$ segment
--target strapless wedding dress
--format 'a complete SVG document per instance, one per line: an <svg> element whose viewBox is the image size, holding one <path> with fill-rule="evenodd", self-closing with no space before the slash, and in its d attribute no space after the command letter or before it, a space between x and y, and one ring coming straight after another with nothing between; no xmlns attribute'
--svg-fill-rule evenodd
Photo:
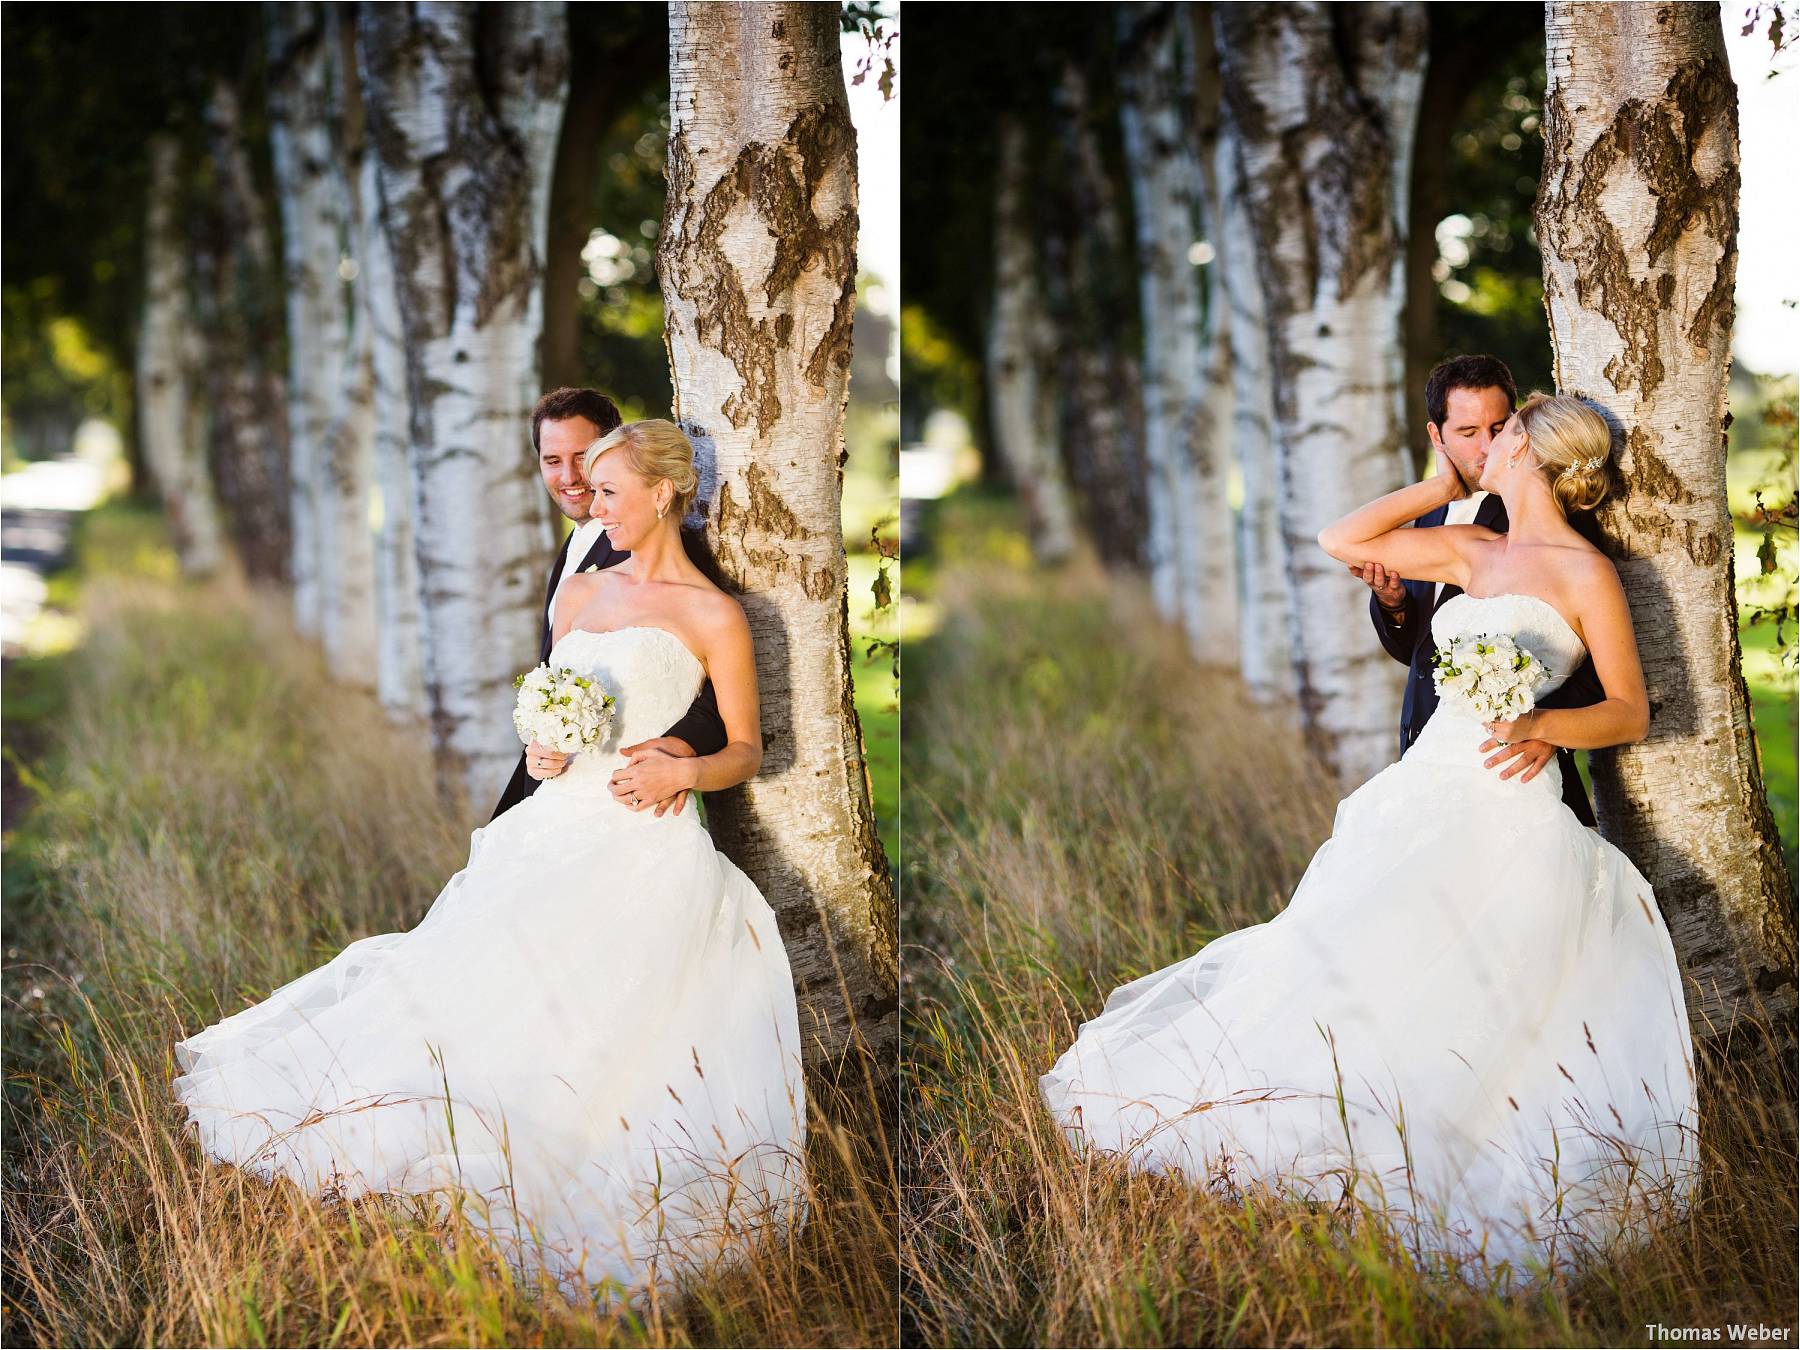
<svg viewBox="0 0 1800 1350"><path fill-rule="evenodd" d="M1528 784L1483 767L1481 722L1444 703L1407 754L1340 803L1333 828L1280 916L1214 940L1192 957L1118 988L1039 1085L1046 1106L1074 1143L1228 1190L1255 1182L1316 1201L1338 1201L1349 1187L1428 1247L1533 1271L1641 1236L1655 1215L1680 1209L1697 1179L1697 1110L1689 1028L1676 958L1650 886L1628 859L1564 806L1555 761ZM1445 602L1432 622L1439 645L1458 634L1509 635L1544 661L1558 687L1584 658L1581 642L1551 604L1531 596L1461 597Z"/></svg>
<svg viewBox="0 0 1800 1350"><path fill-rule="evenodd" d="M317 1193L464 1194L466 1207L522 1266L540 1260L559 1280L631 1289L674 1267L729 1259L759 1232L799 1220L803 1180L804 1104L796 1003L788 960L771 909L749 879L716 849L695 813L632 813L608 792L617 747L658 736L687 709L704 679L701 664L671 631L640 627L606 632L572 631L555 646L550 662L592 676L618 700L608 741L473 835L469 859L411 932L370 936L253 1006L179 1044L175 1090L207 1155L267 1179L284 1176Z"/></svg>

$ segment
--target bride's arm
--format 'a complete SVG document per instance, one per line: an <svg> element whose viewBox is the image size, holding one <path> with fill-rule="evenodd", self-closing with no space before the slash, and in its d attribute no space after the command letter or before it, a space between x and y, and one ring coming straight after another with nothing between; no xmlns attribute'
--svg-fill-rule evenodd
<svg viewBox="0 0 1800 1350"><path fill-rule="evenodd" d="M736 601L720 595L706 618L704 630L697 634L704 644L701 655L714 689L727 740L725 748L709 756L677 757L652 749L633 755L629 764L614 774L615 796L620 788L641 798L642 810L683 790L715 791L740 784L758 773L762 759L762 739L754 653L747 619Z"/></svg>
<svg viewBox="0 0 1800 1350"><path fill-rule="evenodd" d="M1643 739L1649 728L1649 706L1627 600L1615 570L1603 556L1593 559L1592 574L1579 589L1583 599L1577 615L1590 656L1606 697L1600 702L1581 708L1537 709L1514 722L1487 724L1505 742L1536 738L1567 749L1593 749L1632 743Z"/></svg>
<svg viewBox="0 0 1800 1350"><path fill-rule="evenodd" d="M1331 556L1354 567L1375 563L1409 580L1448 582L1465 588L1470 577L1463 545L1471 540L1496 538L1493 532L1476 526L1443 526L1432 528L1405 528L1415 519L1462 496L1460 480L1440 451L1438 475L1388 494L1339 519L1318 534L1318 543Z"/></svg>
<svg viewBox="0 0 1800 1350"><path fill-rule="evenodd" d="M598 584L594 577L576 572L563 580L553 598L555 620L552 626L551 639L552 648L571 630L574 620L592 597L593 588Z"/></svg>

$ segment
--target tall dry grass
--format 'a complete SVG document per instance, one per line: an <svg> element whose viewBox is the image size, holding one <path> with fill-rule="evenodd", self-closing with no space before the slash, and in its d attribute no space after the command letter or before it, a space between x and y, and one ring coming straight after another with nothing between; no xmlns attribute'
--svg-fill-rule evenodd
<svg viewBox="0 0 1800 1350"><path fill-rule="evenodd" d="M1233 678L1197 672L1135 585L1109 581L1091 565L1035 576L993 543L993 525L949 507L936 535L952 557L907 586L942 616L936 633L907 643L910 713L904 729L905 1042L902 1070L902 1332L905 1343L928 1345L1566 1345L1646 1343L1651 1325L1794 1324L1796 1292L1795 1130L1791 1064L1768 1049L1709 1064L1702 1088L1704 1194L1691 1215L1621 1261L1523 1296L1418 1264L1379 1222L1261 1196L1231 1202L1175 1181L1132 1174L1108 1159L1075 1159L1041 1108L1035 1083L1115 985L1187 955L1214 935L1278 912L1331 823L1336 794L1300 743L1248 704Z"/></svg>
<svg viewBox="0 0 1800 1350"><path fill-rule="evenodd" d="M859 1066L809 1089L809 1222L734 1270L666 1285L637 1307L577 1306L513 1272L478 1231L376 1199L339 1207L202 1162L169 1099L173 1043L328 958L355 936L410 927L465 859L472 820L438 800L423 738L390 726L372 700L328 683L310 647L295 640L281 598L178 583L142 517L113 508L85 530L79 606L86 642L63 658L14 666L7 691L8 745L29 803L7 838L4 1336L6 1344L421 1345L891 1344L896 1270L891 1088Z"/></svg>

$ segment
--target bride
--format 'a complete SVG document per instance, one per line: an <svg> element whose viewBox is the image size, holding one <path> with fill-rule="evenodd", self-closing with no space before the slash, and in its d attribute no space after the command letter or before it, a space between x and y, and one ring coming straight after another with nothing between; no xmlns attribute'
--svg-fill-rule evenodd
<svg viewBox="0 0 1800 1350"><path fill-rule="evenodd" d="M625 424L587 449L583 470L598 494L592 511L630 560L607 571L569 577L559 598L551 663L591 676L618 701L605 747L568 758L532 748L539 790L473 834L469 859L410 933L369 936L257 1004L179 1044L175 1093L209 1157L338 1198L373 1192L466 1197L478 1220L518 1263L538 1260L559 1280L635 1290L672 1268L738 1256L755 1233L799 1220L803 1186L804 1102L796 1005L789 965L771 909L747 877L714 848L695 812L655 814L650 805L681 788L724 789L758 772L761 744L752 639L743 611L685 558L678 528L696 486L691 444L670 422ZM716 755L684 759L648 752L628 763L612 749L655 737L684 712L710 675L730 742Z"/></svg>
<svg viewBox="0 0 1800 1350"><path fill-rule="evenodd" d="M1318 541L1334 558L1463 588L1432 619L1439 648L1455 635L1508 636L1550 668L1549 693L1590 654L1607 697L1591 707L1534 711L1511 723L1484 723L1446 701L1405 756L1340 803L1332 836L1317 852L1286 909L1271 922L1224 935L1184 961L1119 987L1039 1085L1049 1112L1075 1144L1122 1155L1135 1167L1233 1188L1258 1183L1317 1202L1356 1198L1384 1212L1427 1249L1530 1272L1642 1237L1652 1216L1683 1204L1697 1177L1697 1112L1688 1021L1671 941L1648 884L1626 857L1567 809L1555 763L1531 782L1502 780L1482 765L1486 736L1580 748L1632 742L1648 731L1648 704L1624 592L1612 565L1566 522L1566 509L1591 509L1604 496L1610 439L1605 420L1578 399L1533 395L1491 445L1479 486L1502 495L1512 527L1503 535L1475 525L1401 528L1466 490L1440 450L1437 476L1376 500L1325 529Z"/></svg>

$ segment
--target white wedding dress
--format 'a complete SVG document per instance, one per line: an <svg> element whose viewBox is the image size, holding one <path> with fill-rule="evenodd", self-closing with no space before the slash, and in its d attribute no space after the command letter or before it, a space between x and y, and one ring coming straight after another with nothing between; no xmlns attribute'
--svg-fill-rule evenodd
<svg viewBox="0 0 1800 1350"><path fill-rule="evenodd" d="M1484 727L1470 714L1443 704L1405 756L1339 803L1332 837L1318 850L1286 909L1270 922L1224 935L1184 961L1119 987L1039 1085L1045 1105L1073 1142L1230 1191L1255 1182L1316 1201L1339 1201L1347 1189L1397 1219L1420 1251L1482 1257L1524 1276L1642 1235L1652 1217L1680 1209L1697 1178L1697 1112L1688 1021L1671 941L1648 884L1627 858L1564 806L1556 762L1527 784L1483 767ZM1583 660L1582 644L1553 606L1532 596L1461 597L1445 602L1432 623L1439 644L1456 634L1510 635L1550 667L1553 691Z"/></svg>
<svg viewBox="0 0 1800 1350"><path fill-rule="evenodd" d="M173 1086L208 1155L268 1179L283 1175L312 1191L347 1197L369 1192L467 1196L466 1206L521 1266L540 1261L560 1281L631 1290L675 1267L733 1258L757 1233L799 1221L803 1199L804 1098L794 984L772 910L748 878L716 849L691 806L680 814L634 813L614 801L607 785L621 746L658 736L687 710L704 677L700 663L671 631L639 627L565 635L550 661L592 675L618 702L605 747L575 755L566 771L473 835L469 859L412 931L363 938L327 964L175 1047L184 1071Z"/></svg>

